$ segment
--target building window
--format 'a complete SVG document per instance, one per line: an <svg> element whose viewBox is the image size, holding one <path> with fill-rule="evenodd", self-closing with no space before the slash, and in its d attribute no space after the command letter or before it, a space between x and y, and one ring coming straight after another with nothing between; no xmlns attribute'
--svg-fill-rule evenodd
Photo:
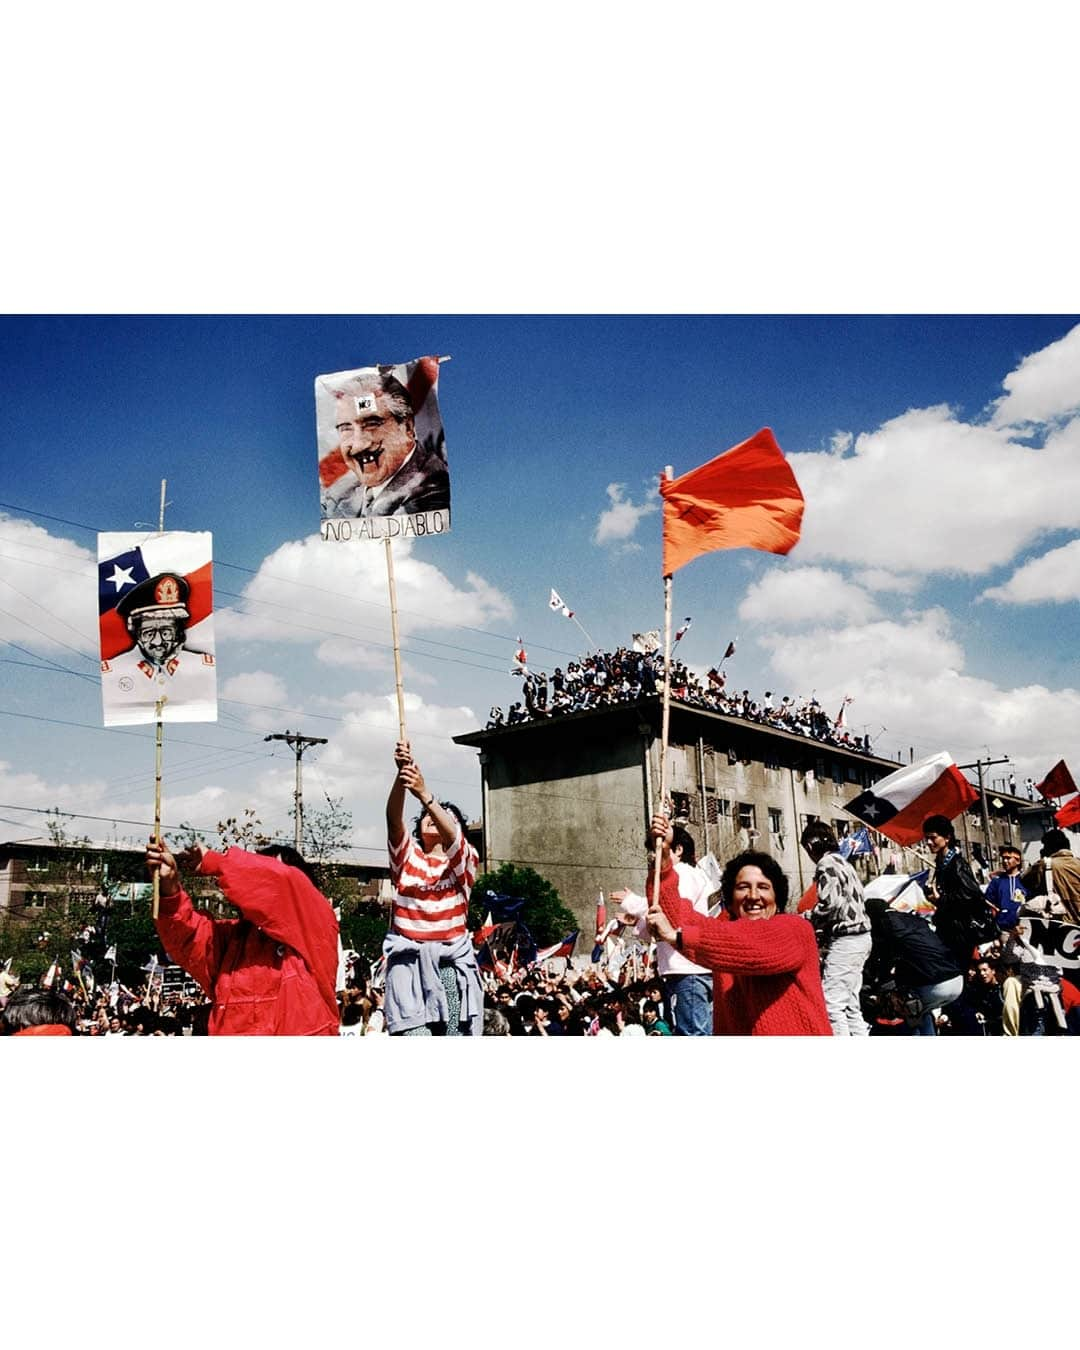
<svg viewBox="0 0 1080 1350"><path fill-rule="evenodd" d="M805 813L800 816L801 826L800 835L802 831L804 831L809 824L815 822L819 819L817 815L810 813Z"/></svg>
<svg viewBox="0 0 1080 1350"><path fill-rule="evenodd" d="M847 837L851 830L851 822L847 820L843 820L834 818L833 823L833 830L835 835L838 840Z"/></svg>
<svg viewBox="0 0 1080 1350"><path fill-rule="evenodd" d="M710 824L716 824L721 822L730 823L732 811L731 802L727 799L710 795L707 800L708 820Z"/></svg>
<svg viewBox="0 0 1080 1350"><path fill-rule="evenodd" d="M37 891L27 891L25 898L25 904L27 908L45 908L47 899L45 892Z"/></svg>
<svg viewBox="0 0 1080 1350"><path fill-rule="evenodd" d="M769 830L771 835L779 835L783 829L783 813L780 809L768 808Z"/></svg>
<svg viewBox="0 0 1080 1350"><path fill-rule="evenodd" d="M691 800L689 794L681 792L671 792L674 817L677 820L689 821L691 816Z"/></svg>
<svg viewBox="0 0 1080 1350"><path fill-rule="evenodd" d="M737 818L738 828L750 831L756 829L756 812L753 804L743 803L738 803L737 808Z"/></svg>
<svg viewBox="0 0 1080 1350"><path fill-rule="evenodd" d="M738 755L736 751L729 747L727 753L728 762L729 766L735 766L738 762Z"/></svg>

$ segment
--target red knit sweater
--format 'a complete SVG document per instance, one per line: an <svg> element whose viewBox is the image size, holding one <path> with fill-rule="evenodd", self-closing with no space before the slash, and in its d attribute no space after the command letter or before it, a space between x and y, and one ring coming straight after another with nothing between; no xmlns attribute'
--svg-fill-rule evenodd
<svg viewBox="0 0 1080 1350"><path fill-rule="evenodd" d="M820 982L817 942L811 924L799 915L779 914L768 920L730 920L726 914L713 920L702 915L679 895L676 870L672 867L661 878L660 905L670 921L683 932L683 952L693 961L711 968L714 973L714 1035L832 1035Z"/></svg>

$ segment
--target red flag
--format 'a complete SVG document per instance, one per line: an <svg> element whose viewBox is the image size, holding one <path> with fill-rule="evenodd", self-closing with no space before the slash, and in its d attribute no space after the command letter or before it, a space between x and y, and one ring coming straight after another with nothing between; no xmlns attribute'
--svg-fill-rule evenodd
<svg viewBox="0 0 1080 1350"><path fill-rule="evenodd" d="M803 913L814 908L818 901L818 894L816 882L814 880L807 888L800 899L797 906L797 913Z"/></svg>
<svg viewBox="0 0 1080 1350"><path fill-rule="evenodd" d="M1077 786L1063 759L1052 768L1043 781L1034 786L1043 798L1059 798L1078 791Z"/></svg>
<svg viewBox="0 0 1080 1350"><path fill-rule="evenodd" d="M1065 803L1055 814L1054 818L1056 823L1059 827L1064 828L1080 824L1080 796L1075 796Z"/></svg>
<svg viewBox="0 0 1080 1350"><path fill-rule="evenodd" d="M668 575L705 552L721 549L748 547L786 555L800 537L804 500L793 473L769 428L763 428L754 436L677 479L661 477L660 490L663 501L663 574Z"/></svg>

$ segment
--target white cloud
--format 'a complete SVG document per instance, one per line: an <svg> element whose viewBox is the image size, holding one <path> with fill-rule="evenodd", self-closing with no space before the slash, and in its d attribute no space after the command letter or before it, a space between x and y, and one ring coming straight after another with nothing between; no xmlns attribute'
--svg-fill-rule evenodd
<svg viewBox="0 0 1080 1350"><path fill-rule="evenodd" d="M1035 604L1045 602L1063 602L1080 600L1080 538L1024 564L1002 585L987 589L978 599L1015 604Z"/></svg>
<svg viewBox="0 0 1080 1350"><path fill-rule="evenodd" d="M863 625L820 629L802 634L768 634L758 640L770 652L777 683L798 695L814 694L832 714L846 694L854 698L847 717L854 732L868 727L879 753L907 758L909 747L919 756L941 748L950 751L959 762L1008 754L1020 782L1028 775L1041 777L1058 758L1080 761L1080 689L1051 690L1038 684L1009 690L964 673L964 652L952 633L952 620L944 610L935 608L894 621L878 621ZM990 775L1003 777L1010 766L998 766Z"/></svg>
<svg viewBox="0 0 1080 1350"><path fill-rule="evenodd" d="M822 568L807 567L787 570L780 568L769 571L750 587L738 610L738 617L745 621L771 625L818 625L832 619L846 619L852 622L863 622L876 616L878 611L875 602L863 589L845 580L839 573Z"/></svg>
<svg viewBox="0 0 1080 1350"><path fill-rule="evenodd" d="M286 543L269 555L243 591L246 607L217 611L218 633L225 639L239 641L257 640L331 644L318 650L340 665L345 644L353 644L361 654L365 643L387 647L392 641L384 549L360 543L337 545L310 538ZM404 541L394 551L394 569L400 634L405 635L461 625L478 626L512 617L513 605L503 593L475 573L468 573L466 587L458 587L437 568L413 555L411 541ZM358 657L352 664L373 669L378 663Z"/></svg>
<svg viewBox="0 0 1080 1350"><path fill-rule="evenodd" d="M830 453L841 457L850 451L854 443L854 435L849 431L836 431L830 439Z"/></svg>
<svg viewBox="0 0 1080 1350"><path fill-rule="evenodd" d="M96 556L88 550L24 520L0 514L0 639L48 652L62 659L66 650L79 668L90 670L89 664L77 660L76 652L97 657L98 643L93 617L97 611L97 579Z"/></svg>
<svg viewBox="0 0 1080 1350"><path fill-rule="evenodd" d="M947 407L911 410L856 439L853 453L844 457L803 453L789 456L807 503L798 561L828 559L879 569L898 568L908 573L950 572L977 575L1006 562L1046 530L1080 527L1080 419L1074 420L1036 449L1012 441L1004 430L960 422Z"/></svg>
<svg viewBox="0 0 1080 1350"><path fill-rule="evenodd" d="M647 499L637 506L625 495L625 484L611 483L606 490L611 505L600 514L593 535L593 542L599 545L626 543L636 531L641 519L659 510L659 501Z"/></svg>
<svg viewBox="0 0 1080 1350"><path fill-rule="evenodd" d="M923 578L882 569L870 568L854 573L852 580L867 590L903 594L911 594L923 584Z"/></svg>
<svg viewBox="0 0 1080 1350"><path fill-rule="evenodd" d="M1018 367L1002 381L1007 394L995 403L992 419L994 426L1020 426L1032 423L1047 423L1080 410L1080 324L1061 339L1024 358Z"/></svg>
<svg viewBox="0 0 1080 1350"><path fill-rule="evenodd" d="M261 731L275 730L281 719L281 713L273 710L288 705L288 693L284 682L276 675L263 671L253 671L232 676L219 688L219 699L224 700L234 700L241 704L262 705L267 707L245 707L238 710L243 720L252 730Z"/></svg>

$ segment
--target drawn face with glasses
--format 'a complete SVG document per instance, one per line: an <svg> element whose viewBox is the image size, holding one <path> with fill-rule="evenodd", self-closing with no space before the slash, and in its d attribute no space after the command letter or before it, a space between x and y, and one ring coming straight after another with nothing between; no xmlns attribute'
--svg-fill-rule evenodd
<svg viewBox="0 0 1080 1350"><path fill-rule="evenodd" d="M341 452L350 468L365 487L376 487L393 476L412 452L416 444L413 415L402 404L380 390L358 396L348 395L339 400L336 426Z"/></svg>
<svg viewBox="0 0 1080 1350"><path fill-rule="evenodd" d="M134 626L134 635L137 643L145 658L154 665L163 666L182 646L185 634L185 626L175 618L144 616L136 620Z"/></svg>

